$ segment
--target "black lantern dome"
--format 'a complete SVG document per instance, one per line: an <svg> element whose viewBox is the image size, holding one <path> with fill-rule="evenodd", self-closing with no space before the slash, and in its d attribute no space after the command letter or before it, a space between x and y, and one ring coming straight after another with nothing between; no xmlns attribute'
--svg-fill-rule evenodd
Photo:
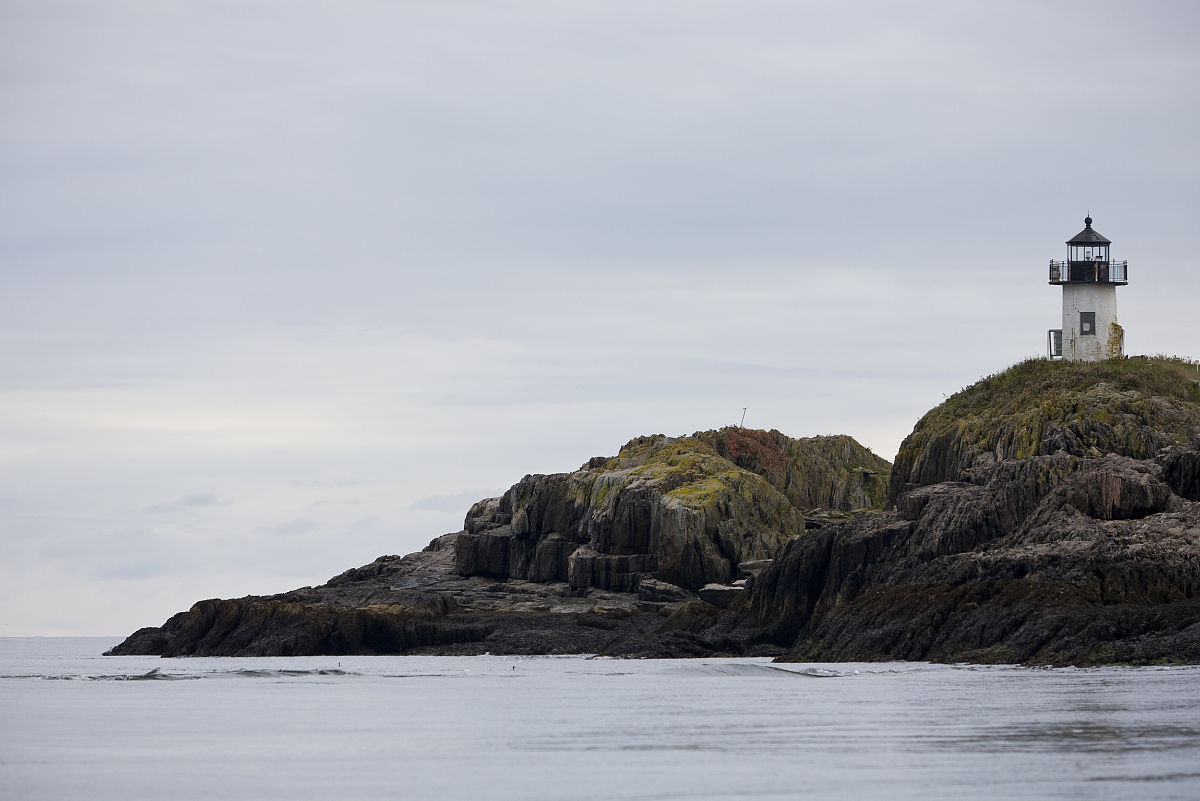
<svg viewBox="0 0 1200 801"><path fill-rule="evenodd" d="M1085 228L1066 242L1068 253L1065 262L1051 262L1051 283L1073 283L1077 282L1127 284L1126 273L1127 262L1114 263L1110 259L1110 249L1111 241L1092 228L1093 219L1088 215L1084 220Z"/></svg>
<svg viewBox="0 0 1200 801"><path fill-rule="evenodd" d="M1090 249L1094 252L1090 255L1095 255L1102 246L1104 255L1103 261L1107 261L1107 247L1112 242L1092 228L1092 218L1088 215L1084 220L1085 228L1066 243L1070 246L1078 246L1086 250ZM1076 259L1073 254L1069 254L1069 261L1092 261L1092 258L1082 259Z"/></svg>

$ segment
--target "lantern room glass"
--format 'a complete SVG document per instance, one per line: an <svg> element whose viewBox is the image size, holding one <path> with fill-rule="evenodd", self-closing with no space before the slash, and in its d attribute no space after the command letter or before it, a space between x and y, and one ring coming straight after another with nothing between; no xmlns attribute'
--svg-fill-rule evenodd
<svg viewBox="0 0 1200 801"><path fill-rule="evenodd" d="M1096 261L1109 262L1109 245L1105 244L1086 244L1084 245L1069 245L1069 255L1068 260L1071 262L1091 262Z"/></svg>

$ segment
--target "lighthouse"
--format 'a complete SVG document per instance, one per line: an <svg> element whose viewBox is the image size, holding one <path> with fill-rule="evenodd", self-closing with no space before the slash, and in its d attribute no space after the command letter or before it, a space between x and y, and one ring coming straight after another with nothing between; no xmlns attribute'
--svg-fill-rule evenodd
<svg viewBox="0 0 1200 801"><path fill-rule="evenodd" d="M1062 328L1048 331L1048 355L1052 358L1059 357L1069 361L1095 361L1123 356L1124 332L1117 320L1116 288L1127 284L1127 261L1110 260L1110 241L1092 228L1093 218L1086 216L1084 229L1066 242L1068 258L1064 261L1051 260L1049 267L1049 284L1062 286Z"/></svg>

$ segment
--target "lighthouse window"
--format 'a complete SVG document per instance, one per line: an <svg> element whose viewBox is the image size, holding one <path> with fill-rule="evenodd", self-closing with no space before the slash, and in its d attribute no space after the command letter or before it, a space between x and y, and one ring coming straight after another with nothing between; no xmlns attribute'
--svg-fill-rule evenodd
<svg viewBox="0 0 1200 801"><path fill-rule="evenodd" d="M1081 335L1093 335L1096 333L1095 326L1095 312L1080 312L1080 329Z"/></svg>

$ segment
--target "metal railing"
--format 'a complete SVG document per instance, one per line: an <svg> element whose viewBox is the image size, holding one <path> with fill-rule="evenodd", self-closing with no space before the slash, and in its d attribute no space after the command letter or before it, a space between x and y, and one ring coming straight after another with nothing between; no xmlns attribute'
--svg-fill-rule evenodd
<svg viewBox="0 0 1200 801"><path fill-rule="evenodd" d="M1124 284L1128 283L1128 260L1117 261L1088 263L1051 260L1049 264L1049 283L1053 284L1074 283L1089 283ZM1076 264L1076 275L1079 276L1079 265L1084 265L1084 273L1088 277L1081 277L1071 278L1071 264ZM1093 269L1087 270L1090 265Z"/></svg>

